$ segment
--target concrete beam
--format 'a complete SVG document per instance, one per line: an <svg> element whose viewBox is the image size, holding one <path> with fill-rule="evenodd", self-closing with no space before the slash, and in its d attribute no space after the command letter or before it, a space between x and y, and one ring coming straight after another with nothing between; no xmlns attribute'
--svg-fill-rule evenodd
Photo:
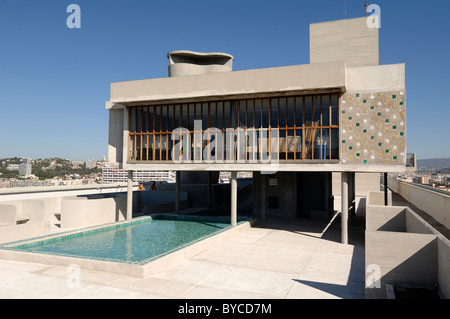
<svg viewBox="0 0 450 319"><path fill-rule="evenodd" d="M290 92L314 90L326 90L337 89L344 92L346 84L345 62L332 62L281 67L249 70L185 76L112 83L111 90L110 102L120 104L141 103L146 102L177 101L193 98L197 99L206 98L211 99L215 97L243 96L257 94L279 94L285 92Z"/></svg>
<svg viewBox="0 0 450 319"><path fill-rule="evenodd" d="M215 163L210 164L204 163L197 164L193 163L189 164L176 164L172 162L160 163L162 162L130 162L123 164L125 170L141 170L164 171L218 171L263 172L272 171L275 169L268 164L253 164L249 163L241 164L231 164L225 163L221 164ZM386 172L391 173L405 172L406 169L404 165L393 165L389 164L381 165L342 165L338 162L331 164L305 163L281 163L276 167L277 172L347 172L370 173L382 173Z"/></svg>

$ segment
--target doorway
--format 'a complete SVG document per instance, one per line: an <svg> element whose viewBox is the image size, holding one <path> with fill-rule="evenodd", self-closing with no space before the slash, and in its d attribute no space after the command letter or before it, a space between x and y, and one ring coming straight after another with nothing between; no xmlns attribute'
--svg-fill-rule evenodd
<svg viewBox="0 0 450 319"><path fill-rule="evenodd" d="M332 174L329 172L302 172L297 174L297 216L303 218L324 219L328 219L334 208L332 194Z"/></svg>

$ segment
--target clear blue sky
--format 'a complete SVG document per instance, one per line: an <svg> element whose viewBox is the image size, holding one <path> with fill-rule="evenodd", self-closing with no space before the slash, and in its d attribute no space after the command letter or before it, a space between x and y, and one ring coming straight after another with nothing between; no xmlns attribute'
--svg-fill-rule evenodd
<svg viewBox="0 0 450 319"><path fill-rule="evenodd" d="M36 158L63 157L75 160L100 159L107 154L108 113L105 109L111 82L166 77L168 62L166 55L169 51L183 49L206 52L219 51L231 54L235 57L234 70L272 67L309 63L309 24L344 18L344 0L283 0L275 1L235 0L222 1L210 0L43 0L0 0L0 158L16 156ZM372 2L381 6L382 27L380 31L380 64L406 63L407 78L408 136L408 152L417 153L419 158L450 157L450 104L448 95L450 88L450 2L440 0L418 1L396 0L380 0ZM70 29L66 27L67 7L71 2L81 6L81 29ZM348 18L364 16L363 0L347 0Z"/></svg>

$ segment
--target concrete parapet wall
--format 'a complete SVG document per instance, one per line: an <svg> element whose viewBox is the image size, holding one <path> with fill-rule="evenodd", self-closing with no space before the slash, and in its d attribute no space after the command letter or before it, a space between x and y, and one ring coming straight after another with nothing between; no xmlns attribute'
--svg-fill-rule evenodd
<svg viewBox="0 0 450 319"><path fill-rule="evenodd" d="M0 227L0 244L17 241L20 240L48 235L50 232L50 221L39 221L35 222L31 221L27 223L19 225L12 225Z"/></svg>
<svg viewBox="0 0 450 319"><path fill-rule="evenodd" d="M406 232L405 213L405 207L397 207L366 205L366 231L369 232L383 231L400 232Z"/></svg>
<svg viewBox="0 0 450 319"><path fill-rule="evenodd" d="M403 285L410 285L432 287L437 284L437 243L435 235L389 232L379 231L379 232L366 232L366 269L371 269L370 265L374 265L380 268L380 288L366 288L366 299L386 299L386 284Z"/></svg>
<svg viewBox="0 0 450 319"><path fill-rule="evenodd" d="M116 208L116 199L112 198L82 200L74 198L67 198L62 201L61 208L61 228L81 228L104 224L111 223L117 221ZM123 197L119 197L119 202Z"/></svg>
<svg viewBox="0 0 450 319"><path fill-rule="evenodd" d="M450 241L444 238L442 236L438 238L437 248L438 246L438 281L440 286L441 294L447 298L450 298Z"/></svg>
<svg viewBox="0 0 450 319"><path fill-rule="evenodd" d="M421 288L432 288L438 285L440 293L443 298L450 298L450 242L408 207L389 207L373 205L366 205L366 228L366 299L387 299L386 285L403 286L409 286ZM379 277L375 288L368 287L374 283L373 270L379 269Z"/></svg>
<svg viewBox="0 0 450 319"><path fill-rule="evenodd" d="M0 205L0 225L14 225L16 224L17 214L17 207L13 205Z"/></svg>
<svg viewBox="0 0 450 319"><path fill-rule="evenodd" d="M45 213L44 209L45 205L44 201L38 200L31 200L27 201L23 201L7 203L6 202L0 205L0 243L5 243L39 236L48 235L50 231L50 222Z"/></svg>
<svg viewBox="0 0 450 319"><path fill-rule="evenodd" d="M391 179L389 179L388 182L389 188L401 196L406 200L425 212L445 226L445 227L450 228L450 197L443 194L407 183Z"/></svg>

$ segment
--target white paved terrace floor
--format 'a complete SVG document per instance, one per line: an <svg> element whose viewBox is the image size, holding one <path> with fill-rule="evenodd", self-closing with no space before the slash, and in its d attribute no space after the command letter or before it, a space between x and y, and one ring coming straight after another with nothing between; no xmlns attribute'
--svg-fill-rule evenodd
<svg viewBox="0 0 450 319"><path fill-rule="evenodd" d="M149 277L142 279L114 274L82 270L79 287L72 287L66 267L62 267L0 260L0 299L25 299L30 298L61 299L104 299L108 298L119 299L157 298L174 299L265 299L364 299L364 253L363 234L359 228L350 227L350 245L341 245L338 218L327 229L327 221L291 219L259 222L253 227L245 230L215 246Z"/></svg>

